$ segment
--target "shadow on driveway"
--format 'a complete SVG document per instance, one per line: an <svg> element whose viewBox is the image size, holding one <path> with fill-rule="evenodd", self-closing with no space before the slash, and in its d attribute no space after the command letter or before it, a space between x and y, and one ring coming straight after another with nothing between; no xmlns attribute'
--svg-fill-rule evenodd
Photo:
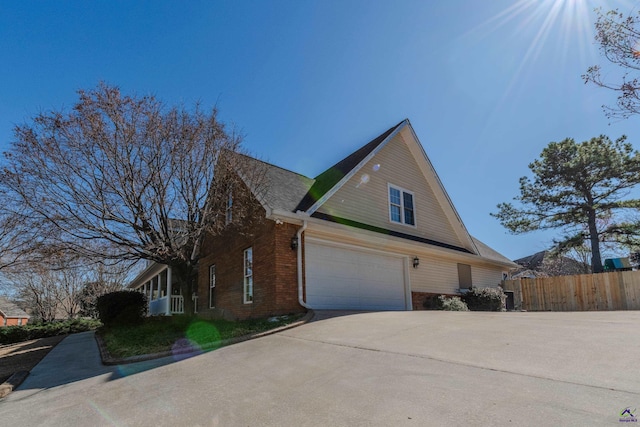
<svg viewBox="0 0 640 427"><path fill-rule="evenodd" d="M172 363L178 360L170 357L124 365L108 366L103 366L93 331L69 335L44 357L40 363L33 368L24 382L11 394L1 401L8 401L19 400L40 391L84 380L91 379L101 382L111 381Z"/></svg>

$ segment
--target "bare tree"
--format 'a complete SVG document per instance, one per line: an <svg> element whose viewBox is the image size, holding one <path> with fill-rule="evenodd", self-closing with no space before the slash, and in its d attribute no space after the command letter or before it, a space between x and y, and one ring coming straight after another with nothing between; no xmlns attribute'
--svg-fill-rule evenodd
<svg viewBox="0 0 640 427"><path fill-rule="evenodd" d="M590 264L573 259L573 257L554 254L548 254L550 255L545 257L539 269L539 271L550 277L558 276L588 274L592 273ZM575 251L573 248L571 252Z"/></svg>
<svg viewBox="0 0 640 427"><path fill-rule="evenodd" d="M0 271L17 263L18 263L22 253L20 250L20 227L16 217L8 214L0 212Z"/></svg>
<svg viewBox="0 0 640 427"><path fill-rule="evenodd" d="M108 265L95 263L95 260L80 259L72 254L58 253L49 258L48 262L41 261L24 263L18 268L9 268L3 272L3 276L8 284L10 293L22 302L23 307L33 313L36 318L45 321L64 318L69 319L87 315L86 308L95 304L95 298L105 293L123 289L125 281L132 266L129 262Z"/></svg>
<svg viewBox="0 0 640 427"><path fill-rule="evenodd" d="M92 270L93 274L90 281L83 284L82 288L78 294L77 300L80 306L80 310L79 315L87 317L98 318L98 314L96 304L98 297L107 293L123 290L128 274L130 270L129 266L124 266L120 264L106 266L104 265L98 265L96 269Z"/></svg>
<svg viewBox="0 0 640 427"><path fill-rule="evenodd" d="M627 118L640 112L640 12L626 15L616 10L611 10L605 13L600 9L596 9L597 19L595 26L596 33L595 39L602 54L609 64L615 66L611 69L598 65L591 66L583 76L583 80L614 91L619 95L615 106L603 106L608 117L617 118Z"/></svg>
<svg viewBox="0 0 640 427"><path fill-rule="evenodd" d="M153 96L124 96L117 87L100 84L96 89L78 92L79 100L70 112L56 111L38 114L31 123L15 127L15 140L6 155L6 165L0 175L0 185L27 221L27 231L31 225L45 224L46 233L30 236L46 247L51 246L92 258L105 257L100 248L106 244L115 250L107 255L114 260L146 259L172 266L189 296L193 291L192 274L200 256L200 248L205 235L218 236L226 226L225 211L229 196L233 194L233 219L240 222L253 218L255 204L251 199L263 186L259 162L248 162L245 156L237 155L241 149L241 139L235 132L228 132L217 116L217 111L204 112L200 106L167 108ZM252 187L253 192L239 191L244 186Z"/></svg>
<svg viewBox="0 0 640 427"><path fill-rule="evenodd" d="M37 319L47 322L52 321L61 316L59 313L61 295L57 279L53 271L45 268L32 269L14 272L5 272L4 276L13 288L18 299L22 301L25 309L33 316Z"/></svg>
<svg viewBox="0 0 640 427"><path fill-rule="evenodd" d="M18 264L24 257L26 250L25 240L23 237L25 221L19 209L9 209L9 199L0 185L0 271Z"/></svg>

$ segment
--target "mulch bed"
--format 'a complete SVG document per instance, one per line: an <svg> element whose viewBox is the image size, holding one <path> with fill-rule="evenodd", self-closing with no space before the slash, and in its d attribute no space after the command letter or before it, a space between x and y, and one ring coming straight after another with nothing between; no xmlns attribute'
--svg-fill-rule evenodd
<svg viewBox="0 0 640 427"><path fill-rule="evenodd" d="M0 345L0 384L7 380L13 374L20 371L29 371L34 367L61 341L65 338L65 335L38 339L12 344Z"/></svg>

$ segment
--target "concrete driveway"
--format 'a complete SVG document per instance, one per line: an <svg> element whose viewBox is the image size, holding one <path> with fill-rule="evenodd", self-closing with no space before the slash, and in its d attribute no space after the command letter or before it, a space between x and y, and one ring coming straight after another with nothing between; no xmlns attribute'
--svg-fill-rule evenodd
<svg viewBox="0 0 640 427"><path fill-rule="evenodd" d="M175 363L168 359L151 366L126 366L40 391L19 390L0 403L0 420L8 425L98 425L289 426L452 425L619 425L623 409L640 409L640 342L638 338L639 312L550 313L379 312L328 318L271 336L248 341Z"/></svg>

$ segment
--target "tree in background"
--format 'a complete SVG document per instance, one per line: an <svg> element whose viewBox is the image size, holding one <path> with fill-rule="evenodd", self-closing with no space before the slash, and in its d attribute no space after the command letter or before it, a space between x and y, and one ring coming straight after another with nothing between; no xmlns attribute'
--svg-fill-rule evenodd
<svg viewBox="0 0 640 427"><path fill-rule="evenodd" d="M80 310L79 314L83 317L90 317L95 319L99 318L96 303L99 296L109 293L123 290L129 270L119 265L111 266L106 266L102 265L93 270L94 276L92 280L84 284L78 295L78 302L80 306Z"/></svg>
<svg viewBox="0 0 640 427"><path fill-rule="evenodd" d="M589 264L589 258L585 264L585 262L579 261L575 258L576 254L571 250L565 256L553 251L550 252L549 256L544 258L538 270L546 276L550 277L557 276L573 275L588 274L592 272L591 267ZM579 251L577 255L582 255Z"/></svg>
<svg viewBox="0 0 640 427"><path fill-rule="evenodd" d="M216 109L206 113L197 105L190 110L183 107L166 108L153 96L123 96L118 88L100 84L95 90L79 91L79 100L69 112L55 111L40 114L29 124L15 127L15 140L5 156L5 166L0 172L0 190L5 196L4 204L23 219L21 239L88 258L98 259L106 257L101 248L106 245L112 249L107 256L113 260L150 260L171 266L188 296L194 291L193 276L205 235L218 236L227 226L225 211L229 199L233 194L233 222L243 223L254 218L255 199L240 187L250 186L258 196L264 187L261 162L250 162L240 154L242 140L219 121ZM44 233L32 233L39 227L47 228ZM187 310L192 308L187 298Z"/></svg>
<svg viewBox="0 0 640 427"><path fill-rule="evenodd" d="M131 264L120 263L111 265L93 264L84 259L75 258L70 254L59 254L50 259L48 263L42 262L22 264L20 268L10 268L3 272L6 293L14 297L22 308L30 313L37 319L47 322L59 319L70 319L78 317L96 317L92 311L97 297L105 293L123 289L126 279L131 268Z"/></svg>
<svg viewBox="0 0 640 427"><path fill-rule="evenodd" d="M62 293L55 272L49 269L33 266L32 268L23 270L18 272L5 272L4 276L7 281L14 289L12 293L20 302L20 306L37 320L47 322L66 317L60 304Z"/></svg>
<svg viewBox="0 0 640 427"><path fill-rule="evenodd" d="M614 142L604 135L579 143L569 138L559 142L551 142L542 152L540 158L529 165L533 178L524 177L520 178L520 195L514 199L518 204L504 203L498 204L498 213L492 213L510 232L518 234L544 229L561 229L572 239L589 243L591 250L591 263L594 274L603 271L600 248L601 238L604 232L613 237L616 227L615 214L621 210L640 207L640 200L627 198L628 192L640 182L640 154L622 137ZM598 224L607 223L605 230ZM606 217L610 219L605 222L600 221Z"/></svg>
<svg viewBox="0 0 640 427"><path fill-rule="evenodd" d="M627 118L640 112L640 11L635 14L626 15L616 10L612 10L605 13L600 9L596 9L598 15L595 27L596 33L595 38L601 52L614 69L604 68L600 65L591 66L583 76L584 80L615 91L618 95L616 106L603 106L608 117Z"/></svg>

